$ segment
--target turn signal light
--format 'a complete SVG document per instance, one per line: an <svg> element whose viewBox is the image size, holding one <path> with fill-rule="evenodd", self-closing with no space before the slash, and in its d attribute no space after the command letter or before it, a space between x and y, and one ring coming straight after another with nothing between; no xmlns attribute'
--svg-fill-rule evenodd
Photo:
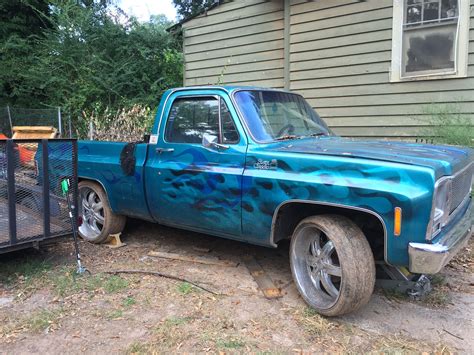
<svg viewBox="0 0 474 355"><path fill-rule="evenodd" d="M396 236L400 236L401 232L402 213L402 209L400 207L396 207L394 211L394 235Z"/></svg>

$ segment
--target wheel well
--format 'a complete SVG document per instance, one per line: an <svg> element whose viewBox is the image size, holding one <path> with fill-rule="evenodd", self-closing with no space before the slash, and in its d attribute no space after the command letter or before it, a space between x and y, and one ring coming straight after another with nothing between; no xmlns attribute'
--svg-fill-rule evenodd
<svg viewBox="0 0 474 355"><path fill-rule="evenodd" d="M324 214L333 214L346 216L356 223L361 229L365 235L371 247L373 253L376 260L384 260L385 227L382 221L375 215L367 211L352 209L348 207L343 207L321 204L317 204L301 202L291 202L280 207L274 220L273 231L273 242L276 243L286 239L290 239L293 232L300 221L309 216Z"/></svg>

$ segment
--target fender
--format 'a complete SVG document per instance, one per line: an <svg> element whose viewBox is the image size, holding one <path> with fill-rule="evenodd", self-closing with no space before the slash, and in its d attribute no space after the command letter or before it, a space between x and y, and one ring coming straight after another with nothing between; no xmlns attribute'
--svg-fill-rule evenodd
<svg viewBox="0 0 474 355"><path fill-rule="evenodd" d="M387 230L385 222L381 216L377 213L371 210L364 208L334 203L318 201L311 200L292 199L281 202L277 207L273 215L272 220L270 240L269 241L271 246L276 248L278 245L274 242L275 236L275 227L279 212L282 207L288 204L296 203L303 204L307 204L325 206L341 208L345 209L358 211L366 213L376 217L380 222L383 228L384 236L384 259L387 264L389 264L387 260Z"/></svg>

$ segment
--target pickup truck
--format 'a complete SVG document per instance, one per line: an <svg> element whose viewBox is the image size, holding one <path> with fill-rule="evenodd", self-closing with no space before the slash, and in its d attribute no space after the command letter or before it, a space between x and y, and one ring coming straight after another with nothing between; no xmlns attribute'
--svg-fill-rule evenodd
<svg viewBox="0 0 474 355"><path fill-rule="evenodd" d="M83 220L78 232L86 241L102 243L110 234L122 231L128 216L166 225L274 248L283 240L290 240L290 264L296 287L305 301L324 316L335 316L354 311L369 301L375 284L375 264L380 262L418 274L435 274L469 241L473 217L471 190L474 168L474 151L468 148L397 142L352 140L336 136L302 96L290 92L263 88L206 86L171 89L163 94L149 140L136 144L90 141L80 141L78 145L79 213Z"/></svg>

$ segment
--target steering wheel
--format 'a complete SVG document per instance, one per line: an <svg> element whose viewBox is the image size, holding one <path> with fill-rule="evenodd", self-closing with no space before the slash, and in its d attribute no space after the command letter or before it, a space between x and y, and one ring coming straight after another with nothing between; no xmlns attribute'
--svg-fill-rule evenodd
<svg viewBox="0 0 474 355"><path fill-rule="evenodd" d="M289 132L288 133L288 134L292 134L294 131L295 127L290 123L281 128L277 135L277 137L278 137L282 136L285 131Z"/></svg>

